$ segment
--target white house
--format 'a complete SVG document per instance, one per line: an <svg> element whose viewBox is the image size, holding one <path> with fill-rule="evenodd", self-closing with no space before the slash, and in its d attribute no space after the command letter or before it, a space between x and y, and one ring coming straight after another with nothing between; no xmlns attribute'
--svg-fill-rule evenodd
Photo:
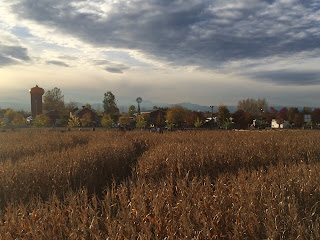
<svg viewBox="0 0 320 240"><path fill-rule="evenodd" d="M288 121L284 121L284 123L278 124L276 119L272 119L271 124L271 128L279 129L288 128L289 128L289 123Z"/></svg>

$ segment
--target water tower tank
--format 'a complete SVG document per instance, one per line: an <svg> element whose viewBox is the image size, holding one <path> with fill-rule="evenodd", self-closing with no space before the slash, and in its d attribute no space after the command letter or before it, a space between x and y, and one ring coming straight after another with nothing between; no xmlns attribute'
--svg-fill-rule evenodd
<svg viewBox="0 0 320 240"><path fill-rule="evenodd" d="M41 88L36 85L37 86L30 89L31 99L31 112L33 117L34 117L35 119L36 115L42 114L42 96L44 93L44 89Z"/></svg>

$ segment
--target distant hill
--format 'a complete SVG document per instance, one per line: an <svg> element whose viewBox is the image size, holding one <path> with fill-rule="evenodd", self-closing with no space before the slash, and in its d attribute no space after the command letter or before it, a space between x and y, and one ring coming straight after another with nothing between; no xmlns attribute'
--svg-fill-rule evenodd
<svg viewBox="0 0 320 240"><path fill-rule="evenodd" d="M4 109L11 108L17 110L31 111L30 103L19 102L9 101L11 102L0 101L0 108Z"/></svg>

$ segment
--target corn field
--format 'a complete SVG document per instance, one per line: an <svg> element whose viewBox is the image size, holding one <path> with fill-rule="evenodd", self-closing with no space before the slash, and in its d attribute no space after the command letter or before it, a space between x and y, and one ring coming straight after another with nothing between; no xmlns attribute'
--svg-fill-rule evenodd
<svg viewBox="0 0 320 240"><path fill-rule="evenodd" d="M81 132L34 131L0 132L0 239L320 239L320 131L190 131L159 134L140 131L124 132L109 131Z"/></svg>

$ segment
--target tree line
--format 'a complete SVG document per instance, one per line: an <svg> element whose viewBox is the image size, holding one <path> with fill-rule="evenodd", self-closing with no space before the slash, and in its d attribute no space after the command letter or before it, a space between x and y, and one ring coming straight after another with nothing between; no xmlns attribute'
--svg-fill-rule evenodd
<svg viewBox="0 0 320 240"><path fill-rule="evenodd" d="M301 112L297 107L291 107L288 109L285 107L278 111L273 107L269 107L266 99L257 99L249 98L238 101L238 108L234 113L230 113L229 109L221 104L215 112L203 112L191 111L181 106L166 107L162 108L154 105L153 110L158 110L165 113L165 117L159 115L155 121L151 119L149 114L137 114L135 105L130 106L127 113L120 113L115 95L111 91L107 91L103 97L103 110L98 109L96 110L92 109L91 105L88 103L84 106L94 112L100 119L99 123L104 127L111 127L118 123L122 125L141 128L145 128L152 124L161 127L166 127L170 128L177 127L201 127L207 125L207 127L214 127L213 116L217 120L215 124L221 128L230 128L230 126L241 129L247 129L252 123L253 119L260 119L257 123L260 127L269 126L273 118L279 124L286 122L292 127L301 127L305 124L312 126L316 126L320 124L320 108L312 109L308 107L304 107ZM76 102L64 103L64 96L59 88L55 87L53 89L46 91L43 97L43 114L37 115L33 123L35 127L49 126L51 119L45 114L54 110L58 111L60 115L59 124L62 126L76 127L83 126L89 126L94 120L90 114L86 114L79 119L75 116L70 115L71 111L77 109ZM29 113L22 111L15 111L12 109L0 109L0 127L25 125L27 123L26 118ZM305 115L311 116L310 121L305 123Z"/></svg>

